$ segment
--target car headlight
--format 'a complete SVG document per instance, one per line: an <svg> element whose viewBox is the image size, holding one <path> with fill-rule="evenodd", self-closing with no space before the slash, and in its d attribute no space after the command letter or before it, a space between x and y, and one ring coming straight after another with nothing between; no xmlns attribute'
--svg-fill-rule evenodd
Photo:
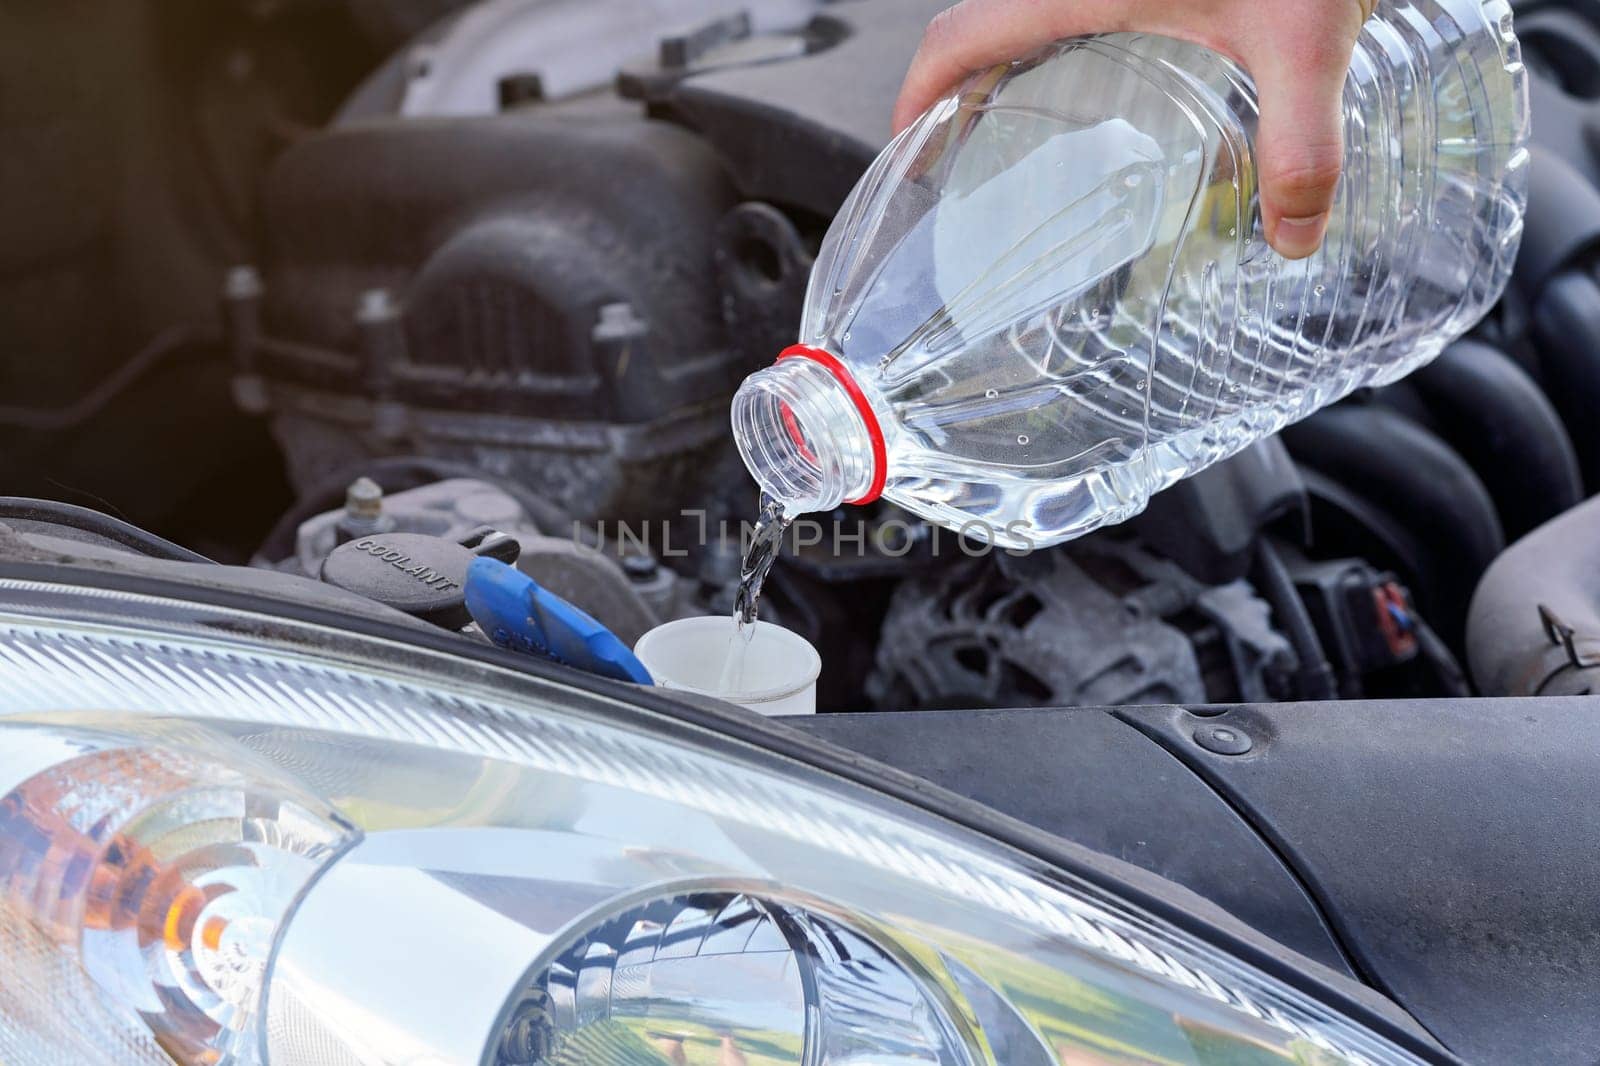
<svg viewBox="0 0 1600 1066"><path fill-rule="evenodd" d="M0 1058L8 1066L88 1062L340 1066L347 1064L803 1064L1412 1063L1428 1053L1210 945L1103 888L899 799L715 731L609 697L391 640L138 595L91 597L60 588L1 581L0 588Z"/></svg>

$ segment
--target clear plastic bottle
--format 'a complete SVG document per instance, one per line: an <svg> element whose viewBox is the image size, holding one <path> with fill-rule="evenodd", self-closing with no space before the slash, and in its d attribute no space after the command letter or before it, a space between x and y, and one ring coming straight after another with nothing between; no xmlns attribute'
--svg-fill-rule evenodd
<svg viewBox="0 0 1600 1066"><path fill-rule="evenodd" d="M973 77L896 139L872 166L840 212L815 262L798 345L745 383L734 400L733 425L740 452L762 488L795 514L883 496L935 522L1008 547L1040 547L1137 514L1152 494L1364 385L1389 383L1425 363L1483 316L1504 290L1520 239L1526 187L1528 110L1524 73L1505 0L1383 0L1361 34L1345 89L1346 166L1324 248L1308 260L1289 262L1269 249L1260 227L1252 140L1258 114L1254 86L1240 66L1202 47L1139 33L1073 39Z"/></svg>

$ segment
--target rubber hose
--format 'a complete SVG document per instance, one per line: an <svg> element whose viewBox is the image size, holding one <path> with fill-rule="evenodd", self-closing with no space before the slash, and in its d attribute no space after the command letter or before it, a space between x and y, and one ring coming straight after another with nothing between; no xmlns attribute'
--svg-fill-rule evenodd
<svg viewBox="0 0 1600 1066"><path fill-rule="evenodd" d="M1575 506L1583 497L1582 475L1570 435L1555 407L1533 379L1502 352L1484 343L1469 340L1456 343L1438 359L1406 379L1432 414L1429 427L1462 455L1482 479L1496 505L1506 535L1519 536Z"/></svg>
<svg viewBox="0 0 1600 1066"><path fill-rule="evenodd" d="M1536 145L1530 147L1528 202L1520 248L1515 264L1511 287L1530 300L1536 299L1552 278L1589 259L1600 244L1600 190L1592 180L1555 151Z"/></svg>
<svg viewBox="0 0 1600 1066"><path fill-rule="evenodd" d="M1536 303L1532 317L1540 371L1547 392L1565 422L1576 450L1588 492L1600 491L1600 368L1600 282L1587 274L1574 271L1558 275L1547 285Z"/></svg>
<svg viewBox="0 0 1600 1066"><path fill-rule="evenodd" d="M1300 698L1315 701L1334 700L1340 698L1336 677L1305 605L1281 557L1269 539L1263 538L1258 542L1252 581L1266 599L1279 623L1283 627L1299 661L1296 680Z"/></svg>
<svg viewBox="0 0 1600 1066"><path fill-rule="evenodd" d="M205 333L187 325L176 325L163 330L125 363L118 367L78 398L60 408L38 408L16 405L0 405L0 427L21 429L41 433L54 433L75 429L90 421L126 391L164 362L209 339Z"/></svg>
<svg viewBox="0 0 1600 1066"><path fill-rule="evenodd" d="M1454 654L1426 621L1414 616L1411 622L1418 644L1420 657L1432 667L1446 696L1465 698L1473 695L1472 689L1465 672Z"/></svg>
<svg viewBox="0 0 1600 1066"><path fill-rule="evenodd" d="M14 497L0 497L0 521L13 521L75 530L149 558L171 561L215 565L213 560L124 521L90 509L56 501Z"/></svg>
<svg viewBox="0 0 1600 1066"><path fill-rule="evenodd" d="M1471 602L1467 639L1468 663L1477 686L1484 695L1567 695L1600 691L1600 497L1596 497L1534 531L1507 550L1486 573Z"/></svg>
<svg viewBox="0 0 1600 1066"><path fill-rule="evenodd" d="M1503 532L1493 502L1483 484L1465 460L1441 440L1398 413L1381 406L1346 403L1329 408L1283 431L1284 440L1297 460L1339 482L1401 521L1427 548L1422 560L1427 569L1416 588L1424 616L1430 619L1449 645L1460 648L1464 635L1466 612L1473 586L1504 546Z"/></svg>

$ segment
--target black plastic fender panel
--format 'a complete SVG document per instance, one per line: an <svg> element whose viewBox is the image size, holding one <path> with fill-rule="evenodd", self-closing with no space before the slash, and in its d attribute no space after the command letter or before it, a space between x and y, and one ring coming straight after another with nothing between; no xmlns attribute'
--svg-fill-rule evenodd
<svg viewBox="0 0 1600 1066"><path fill-rule="evenodd" d="M1363 978L1406 1009L1453 1051L1476 1063L1593 1063L1600 1038L1600 880L1594 873L1600 846L1600 697L1394 701L1236 708L1210 719L1176 709L1123 709L1117 716L1157 740L1202 776L1258 829L1308 886ZM1219 755L1194 742L1200 725L1224 725L1251 739L1251 751L1239 756Z"/></svg>
<svg viewBox="0 0 1600 1066"><path fill-rule="evenodd" d="M1144 868L1187 887L1275 940L1334 969L1352 973L1308 893L1266 843L1199 777L1137 729L1100 709L941 711L826 715L785 719L786 724L914 774L1058 836Z"/></svg>
<svg viewBox="0 0 1600 1066"><path fill-rule="evenodd" d="M1475 1064L1593 1063L1600 1043L1600 934L1600 696L1592 697L1307 703L1185 709L1170 707L833 715L789 723L906 770L1068 839L1116 855L1188 887L1280 942L1327 962L1330 948L1316 944L1318 929L1331 930L1336 950L1361 979L1399 1004L1454 1053Z"/></svg>

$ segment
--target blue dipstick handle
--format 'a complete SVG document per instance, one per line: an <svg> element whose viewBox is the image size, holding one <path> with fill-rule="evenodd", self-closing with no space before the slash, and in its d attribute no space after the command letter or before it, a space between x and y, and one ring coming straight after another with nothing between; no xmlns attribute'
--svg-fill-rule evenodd
<svg viewBox="0 0 1600 1066"><path fill-rule="evenodd" d="M597 675L647 685L654 683L646 668L618 638L588 614L550 592L514 567L493 559L481 557L470 562L464 589L467 608L475 621L497 646L549 659Z"/></svg>

